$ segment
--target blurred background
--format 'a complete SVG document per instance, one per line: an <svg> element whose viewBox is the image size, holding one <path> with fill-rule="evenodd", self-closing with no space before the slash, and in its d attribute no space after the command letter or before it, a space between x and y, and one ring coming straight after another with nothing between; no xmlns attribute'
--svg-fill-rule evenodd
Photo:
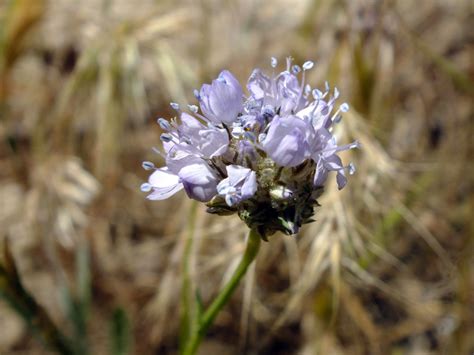
<svg viewBox="0 0 474 355"><path fill-rule="evenodd" d="M26 289L57 328L73 339L77 348L95 354L175 354L178 350L180 294L186 240L194 238L189 255L192 288L199 291L206 305L235 267L243 250L246 227L237 217L217 217L206 214L204 205L195 205L181 193L161 203L148 201L138 187L149 175L141 167L142 160L164 163L150 148L160 145L157 117L174 117L169 101L194 104L193 90L216 76L223 69L230 69L244 85L254 67L270 71L270 56L278 57L283 71L285 57L291 55L299 65L308 59L317 62L307 78L312 87L337 86L351 107L336 132L342 144L358 139L364 148L343 155L344 162L354 161L358 169L342 192L337 192L335 179L329 180L314 222L294 238L277 234L263 244L256 263L203 342L200 354L472 354L474 350L474 193L473 186L474 6L470 0L432 1L367 1L151 0L1 0L0 5L0 235L5 269L16 269ZM0 312L0 354L50 354L24 321L31 315L14 311L10 288L0 274Z"/></svg>

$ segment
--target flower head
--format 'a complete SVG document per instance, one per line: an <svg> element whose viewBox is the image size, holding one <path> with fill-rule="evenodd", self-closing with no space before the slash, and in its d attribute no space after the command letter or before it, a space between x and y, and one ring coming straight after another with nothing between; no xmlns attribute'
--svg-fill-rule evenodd
<svg viewBox="0 0 474 355"><path fill-rule="evenodd" d="M143 162L144 169L154 170L147 183L142 184L142 190L150 193L147 198L154 200L165 199L183 189L190 198L207 203L208 212L224 215L235 213L252 228L256 228L263 239L279 230L289 235L296 233L302 224L310 222L319 196L331 171L335 171L337 186L341 189L348 183L345 171L354 172L353 163L344 166L337 152L358 147L357 142L339 147L332 131L332 126L340 121L342 113L348 111L348 105L344 103L335 109L335 103L340 93L336 89L331 93L327 82L324 91L313 89L305 83L305 72L314 66L310 60L299 67L288 57L286 70L276 75L268 76L258 68L253 71L247 83L249 95L245 97L240 84L229 71L222 71L211 84L204 84L199 91L195 91L201 110L200 114L197 106L189 105L189 113L181 111L180 106L174 102L171 106L179 112L180 121L159 118L158 122L164 131L161 137L164 152L158 152L166 159L166 167L156 169L151 162ZM272 58L272 68L277 66L276 58Z"/></svg>

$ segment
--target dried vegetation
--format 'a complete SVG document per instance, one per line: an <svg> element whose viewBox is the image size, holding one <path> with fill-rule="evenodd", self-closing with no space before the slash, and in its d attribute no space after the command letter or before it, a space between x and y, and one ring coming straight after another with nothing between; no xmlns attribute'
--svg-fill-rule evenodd
<svg viewBox="0 0 474 355"><path fill-rule="evenodd" d="M160 161L148 148L159 143L159 128L154 118L172 116L168 101L193 102L192 89L227 67L243 81L254 66L269 68L269 56L316 60L309 81L322 86L325 80L338 87L352 108L338 128L341 141L360 140L364 148L342 159L356 161L359 170L340 194L332 180L320 203L315 222L294 239L277 235L265 244L245 282L217 320L202 348L202 354L471 354L474 350L474 333L473 116L473 7L470 1L270 1L153 1L99 0L5 0L0 5L0 240L8 243L25 286L61 329L81 340L75 345L91 348L94 354L108 353L110 323L117 333L130 326L131 354L173 354L177 350L182 260L186 238L195 238L190 255L191 287L199 290L206 303L234 268L244 245L245 226L236 218L210 216L181 195L160 203L146 201L138 186L148 175L139 168L142 160ZM42 354L47 352L20 319L3 300L0 304L1 354Z"/></svg>

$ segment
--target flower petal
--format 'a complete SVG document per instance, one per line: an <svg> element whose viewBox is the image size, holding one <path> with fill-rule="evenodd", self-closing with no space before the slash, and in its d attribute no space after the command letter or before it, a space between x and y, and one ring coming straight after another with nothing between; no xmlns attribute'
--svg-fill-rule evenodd
<svg viewBox="0 0 474 355"><path fill-rule="evenodd" d="M183 187L178 176L170 172L166 168L162 168L156 170L149 178L149 183L152 188L152 192L147 196L148 199L153 200L162 200L167 198L171 196L182 189Z"/></svg>
<svg viewBox="0 0 474 355"><path fill-rule="evenodd" d="M317 165L315 173L313 182L314 186L323 186L328 176L328 171L324 166L322 159L318 159Z"/></svg>
<svg viewBox="0 0 474 355"><path fill-rule="evenodd" d="M278 164L282 166L294 167L302 163L309 155L309 146L307 137L308 127L308 122L301 119L295 116L290 116L282 117L276 116L270 124L270 128L267 135L262 143L263 148L268 155Z"/></svg>
<svg viewBox="0 0 474 355"><path fill-rule="evenodd" d="M345 175L345 173L343 169L339 169L336 176L336 180L338 185L338 189L340 190L344 188L347 183L347 179Z"/></svg>
<svg viewBox="0 0 474 355"><path fill-rule="evenodd" d="M179 176L189 197L202 202L206 202L212 199L217 193L216 187L217 185L217 179L210 167L203 161L202 163L188 165L182 168L179 173Z"/></svg>
<svg viewBox="0 0 474 355"><path fill-rule="evenodd" d="M179 183L179 177L171 172L169 172L167 168L161 168L156 170L150 175L149 180L149 184L154 188L166 188L175 185Z"/></svg>
<svg viewBox="0 0 474 355"><path fill-rule="evenodd" d="M236 120L237 116L243 109L243 91L237 79L228 71L224 70L220 74L217 79L213 81L211 85L205 84L202 86L199 94L200 98L200 103L201 109L207 118L208 117L213 123L220 123L222 122L230 124Z"/></svg>
<svg viewBox="0 0 474 355"><path fill-rule="evenodd" d="M164 188L156 189L158 188L153 188L151 193L147 196L147 199L154 200L163 200L168 198L183 189L184 185L180 183L176 185L168 188Z"/></svg>
<svg viewBox="0 0 474 355"><path fill-rule="evenodd" d="M229 184L234 186L246 179L251 171L251 169L236 165L230 165L226 167L226 168L229 178Z"/></svg>
<svg viewBox="0 0 474 355"><path fill-rule="evenodd" d="M252 170L250 173L243 184L241 190L241 199L244 200L249 198L253 196L255 193L257 189L257 184L256 173Z"/></svg>
<svg viewBox="0 0 474 355"><path fill-rule="evenodd" d="M212 128L208 129L200 130L199 135L200 140L199 143L199 149L203 156L207 158L210 158L224 154L227 151L229 143L229 138L227 132L223 129Z"/></svg>

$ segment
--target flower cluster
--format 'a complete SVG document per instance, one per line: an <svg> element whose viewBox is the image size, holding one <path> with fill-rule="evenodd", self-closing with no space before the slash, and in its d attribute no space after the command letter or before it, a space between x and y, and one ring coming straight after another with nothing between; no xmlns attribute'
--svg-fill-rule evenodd
<svg viewBox="0 0 474 355"><path fill-rule="evenodd" d="M347 183L345 169L351 174L355 171L352 163L345 167L337 153L343 150L359 147L358 143L338 146L331 127L340 121L342 113L350 109L345 102L335 109L335 102L340 94L336 88L331 92L327 82L324 91L313 89L305 81L305 72L313 67L313 62L307 61L302 66L292 65L292 58L287 58L286 71L268 76L257 68L252 72L247 84L249 95L245 96L241 85L229 71L222 71L211 84L204 84L199 91L194 90L200 109L194 105L188 105L188 110L184 111L175 103L170 104L179 114L179 120L158 119L159 126L166 132L161 135L164 152L157 150L166 160L166 166L158 169L150 162L143 162L143 168L154 171L147 182L141 185L142 191L149 192L148 198L152 200L166 199L183 188L190 198L207 203L208 212L224 215L235 213L252 228L256 228L264 239L279 230L287 234L295 234L302 224L312 221L316 199L320 194L330 171L335 171L339 190ZM277 60L272 58L271 64L274 69L277 65Z"/></svg>

